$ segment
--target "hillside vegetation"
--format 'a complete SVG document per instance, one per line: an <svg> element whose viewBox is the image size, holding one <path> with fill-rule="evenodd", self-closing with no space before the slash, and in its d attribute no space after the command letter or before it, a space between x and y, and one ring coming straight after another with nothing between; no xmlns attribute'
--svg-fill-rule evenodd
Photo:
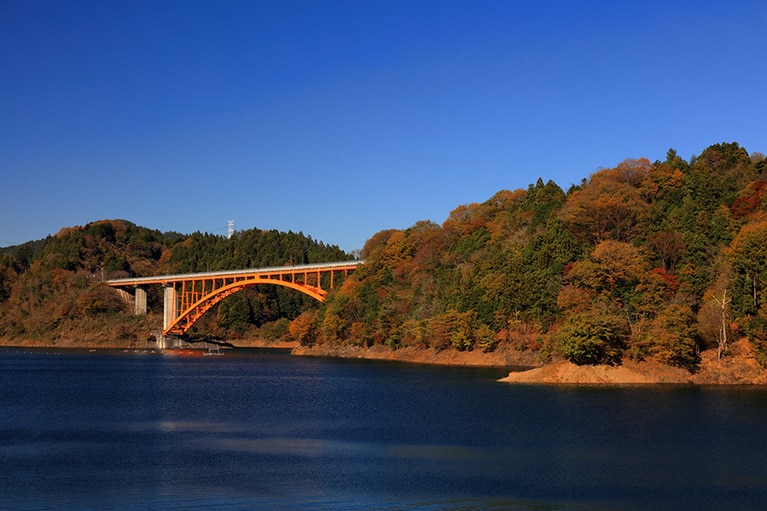
<svg viewBox="0 0 767 511"><path fill-rule="evenodd" d="M66 228L48 238L5 249L0 254L0 338L6 344L32 344L74 346L109 346L132 347L144 346L153 332L161 328L162 288L149 288L148 316L133 316L131 306L123 301L115 290L107 286L103 281L114 278L235 269L353 259L337 247L315 241L301 233L253 230L237 232L232 238L200 233L184 235L147 229L123 220L104 220L77 227ZM318 307L317 302L299 293L292 293L278 286L258 286L237 294L220 304L199 323L193 334L234 339L260 336L259 329L266 325L264 334L277 341L288 335L288 323L306 309Z"/></svg>
<svg viewBox="0 0 767 511"><path fill-rule="evenodd" d="M673 366L695 370L703 349L715 348L718 356L725 356L733 339L748 336L763 363L767 352L767 179L764 155L750 154L736 143L714 144L687 163L671 149L663 162L629 158L614 168L600 170L566 192L554 183L539 180L525 189L499 192L483 203L458 206L442 224L420 221L408 229L380 231L369 240L361 253L367 264L319 309L305 312L291 327L304 344L409 347L491 352L501 347L536 351L540 361L558 356L580 365L621 362L625 358L651 358Z"/></svg>
<svg viewBox="0 0 767 511"><path fill-rule="evenodd" d="M717 359L727 356L735 339L746 339L757 360L767 364L767 161L761 153L750 154L736 143L723 143L709 147L687 162L670 149L664 160L627 159L614 168L600 170L567 191L541 179L524 189L499 191L485 202L458 206L441 225L423 220L404 230L385 230L372 235L361 252L366 263L320 304L294 291L262 285L236 294L221 303L197 325L195 334L240 339L292 340L309 349L361 349L475 353L515 350L538 360L565 359L580 366L648 359L695 372L704 350L714 350ZM3 250L0 256L0 335L6 343L31 342L140 344L150 330L159 328L162 304L159 289L150 294L150 316L137 318L103 281L107 278L345 260L352 256L301 234L254 230L238 232L232 239L208 234L161 233L122 221L103 221L63 230L55 236Z"/></svg>

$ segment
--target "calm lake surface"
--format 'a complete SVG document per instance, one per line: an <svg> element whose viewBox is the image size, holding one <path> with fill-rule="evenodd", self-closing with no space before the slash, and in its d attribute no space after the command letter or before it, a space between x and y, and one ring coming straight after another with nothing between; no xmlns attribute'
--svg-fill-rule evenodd
<svg viewBox="0 0 767 511"><path fill-rule="evenodd" d="M507 371L290 357L285 353L259 352L193 357L160 355L0 349L0 510L76 509L153 510L188 509L350 510L523 510L762 509L767 505L767 389L760 387L582 387L515 386L494 381Z"/></svg>

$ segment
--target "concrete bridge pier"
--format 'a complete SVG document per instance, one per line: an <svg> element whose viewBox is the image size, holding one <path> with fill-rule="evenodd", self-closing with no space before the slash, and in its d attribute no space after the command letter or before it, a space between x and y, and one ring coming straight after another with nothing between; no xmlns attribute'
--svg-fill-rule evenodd
<svg viewBox="0 0 767 511"><path fill-rule="evenodd" d="M147 291L145 287L137 286L135 289L135 304L134 315L147 315Z"/></svg>
<svg viewBox="0 0 767 511"><path fill-rule="evenodd" d="M170 326L177 316L176 306L177 300L177 293L175 288L171 285L164 288L164 303L163 326L163 331L167 331Z"/></svg>
<svg viewBox="0 0 767 511"><path fill-rule="evenodd" d="M115 288L125 303L133 303L135 315L147 315L147 294L146 287L142 286L134 286L131 291L123 289Z"/></svg>

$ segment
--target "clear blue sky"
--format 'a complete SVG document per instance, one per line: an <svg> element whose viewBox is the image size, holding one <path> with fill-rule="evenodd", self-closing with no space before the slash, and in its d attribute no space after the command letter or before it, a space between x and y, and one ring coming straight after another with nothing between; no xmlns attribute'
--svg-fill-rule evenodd
<svg viewBox="0 0 767 511"><path fill-rule="evenodd" d="M715 143L737 141L750 152L767 152L767 1L749 1L532 1L500 0L314 1L2 0L0 12L0 247L41 238L62 228L106 218L121 218L164 231L226 233L226 220L235 220L235 228L294 230L352 251L381 229L406 228L423 218L441 223L457 205L488 200L497 190L525 188L540 177L566 188L602 167L612 167L627 158L663 159L671 147L686 159Z"/></svg>

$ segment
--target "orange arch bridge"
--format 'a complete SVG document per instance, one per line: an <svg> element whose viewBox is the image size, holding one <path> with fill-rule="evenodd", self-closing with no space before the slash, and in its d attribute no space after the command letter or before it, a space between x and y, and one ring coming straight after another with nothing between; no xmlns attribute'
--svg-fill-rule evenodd
<svg viewBox="0 0 767 511"><path fill-rule="evenodd" d="M333 288L337 277L341 275L345 276L356 269L363 261L346 261L341 262L242 270L184 274L109 280L107 284L122 291L125 296L134 295L136 314L146 314L146 286L158 284L164 286L164 304L163 335L183 335L211 308L229 296L248 287L261 284L281 285L304 293L320 301L324 301L328 290Z"/></svg>

